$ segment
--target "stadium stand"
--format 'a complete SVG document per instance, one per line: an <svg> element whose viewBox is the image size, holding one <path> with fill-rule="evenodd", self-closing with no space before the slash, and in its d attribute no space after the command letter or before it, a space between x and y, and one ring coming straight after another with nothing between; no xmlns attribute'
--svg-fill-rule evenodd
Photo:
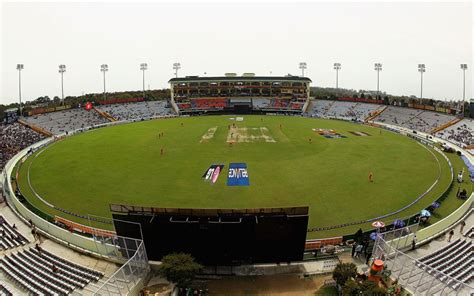
<svg viewBox="0 0 474 296"><path fill-rule="evenodd" d="M421 131L426 133L430 133L438 127L446 124L454 119L454 116L449 115L435 112L427 111L423 111L416 116L409 120L406 124L410 129L415 130Z"/></svg>
<svg viewBox="0 0 474 296"><path fill-rule="evenodd" d="M452 142L462 147L466 147L466 146L474 144L474 121L471 119L463 119L455 124L443 130L436 133L435 135L442 138Z"/></svg>
<svg viewBox="0 0 474 296"><path fill-rule="evenodd" d="M92 282L98 282L104 275L103 273L87 268L55 255L39 247L35 248L31 248L4 256L0 261L0 270L4 272L11 280L33 295L40 295L44 294L51 295L65 295L69 294L76 289L82 289Z"/></svg>
<svg viewBox="0 0 474 296"><path fill-rule="evenodd" d="M253 98L252 100L252 104L253 108L257 110L264 109L268 108L270 105L270 99L264 98Z"/></svg>
<svg viewBox="0 0 474 296"><path fill-rule="evenodd" d="M0 215L0 250L4 250L18 247L28 244L29 240L19 233L16 228L12 225L8 223L8 222L4 217Z"/></svg>
<svg viewBox="0 0 474 296"><path fill-rule="evenodd" d="M440 272L447 275L440 279L442 281L446 281L450 277L462 282L467 283L471 281L474 276L474 247L471 240L465 240L457 239L444 247L432 253L418 259L417 265L422 268L423 264L428 265L428 273ZM455 289L460 286L458 282L448 282L446 283Z"/></svg>
<svg viewBox="0 0 474 296"><path fill-rule="evenodd" d="M33 130L18 123L12 123L14 124L0 125L0 168L3 168L8 160L21 150L25 148L38 141L42 140L44 136L34 131Z"/></svg>
<svg viewBox="0 0 474 296"><path fill-rule="evenodd" d="M470 238L474 238L474 226L471 226L463 235L466 237Z"/></svg>
<svg viewBox="0 0 474 296"><path fill-rule="evenodd" d="M54 134L58 134L74 130L105 123L109 121L102 117L95 111L87 111L81 108L77 109L73 109L43 114L22 118L27 123L39 127Z"/></svg>
<svg viewBox="0 0 474 296"><path fill-rule="evenodd" d="M0 284L0 296L12 296L14 295L12 291L4 285L2 284Z"/></svg>
<svg viewBox="0 0 474 296"><path fill-rule="evenodd" d="M424 111L414 109L402 108L401 107L389 106L385 111L378 116L375 120L381 122L393 125L396 125L408 128L411 127L405 123Z"/></svg>
<svg viewBox="0 0 474 296"><path fill-rule="evenodd" d="M365 103L361 103L342 101L327 101L315 100L313 104L313 108L309 112L314 116L319 117L342 118L348 119L352 120L363 121L376 111L386 107L383 105Z"/></svg>
<svg viewBox="0 0 474 296"><path fill-rule="evenodd" d="M428 111L406 108L393 106L389 106L386 110L379 115L375 120L381 122L389 124L401 126L413 130L415 130L427 133L430 133L438 127L446 124L455 119L455 117L451 115L440 113Z"/></svg>
<svg viewBox="0 0 474 296"><path fill-rule="evenodd" d="M313 100L313 105L310 113L314 116L317 117L325 117L334 101L316 100L314 102Z"/></svg>
<svg viewBox="0 0 474 296"><path fill-rule="evenodd" d="M167 105L167 101L150 101L148 102L143 102L120 104L115 104L98 106L97 109L105 112L109 114L114 118L118 120L134 120L153 117L170 115L172 113L171 109Z"/></svg>

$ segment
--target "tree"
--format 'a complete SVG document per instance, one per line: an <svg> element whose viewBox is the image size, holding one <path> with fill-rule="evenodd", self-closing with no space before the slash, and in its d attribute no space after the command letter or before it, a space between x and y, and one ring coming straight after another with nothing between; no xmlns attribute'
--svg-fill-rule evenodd
<svg viewBox="0 0 474 296"><path fill-rule="evenodd" d="M169 281L175 283L179 287L186 287L190 284L194 277L202 268L202 267L199 263L195 262L193 257L189 254L181 253L173 253L163 256L162 263L159 268L160 275L164 276Z"/></svg>
<svg viewBox="0 0 474 296"><path fill-rule="evenodd" d="M335 268L333 272L333 278L339 286L344 286L344 285L348 279L354 278L357 274L357 268L355 264L351 263L339 263Z"/></svg>
<svg viewBox="0 0 474 296"><path fill-rule="evenodd" d="M355 296L360 295L361 289L361 288L357 282L354 280L350 279L346 281L343 287L343 295L346 296Z"/></svg>

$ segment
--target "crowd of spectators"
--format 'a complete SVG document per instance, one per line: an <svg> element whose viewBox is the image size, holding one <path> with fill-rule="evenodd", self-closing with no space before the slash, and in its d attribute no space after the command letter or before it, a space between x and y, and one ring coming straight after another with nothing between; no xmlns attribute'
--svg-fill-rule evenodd
<svg viewBox="0 0 474 296"><path fill-rule="evenodd" d="M42 140L44 136L34 131L33 130L18 123L15 123L6 125L2 124L0 126L0 168L3 168L8 160L13 157L16 153L38 141Z"/></svg>
<svg viewBox="0 0 474 296"><path fill-rule="evenodd" d="M42 114L28 117L22 118L25 122L41 128L54 134L58 134L100 124L108 122L108 120L99 115L96 111L92 110L88 111L82 108L72 109L61 111Z"/></svg>
<svg viewBox="0 0 474 296"><path fill-rule="evenodd" d="M101 111L103 111L107 113L117 120L136 120L168 115L172 114L169 104L165 101L150 101L148 102L143 102L120 104L115 104L100 106L96 107Z"/></svg>
<svg viewBox="0 0 474 296"><path fill-rule="evenodd" d="M436 132L436 136L440 137L455 143L463 147L474 144L474 120L470 119L463 119L455 124L437 133Z"/></svg>

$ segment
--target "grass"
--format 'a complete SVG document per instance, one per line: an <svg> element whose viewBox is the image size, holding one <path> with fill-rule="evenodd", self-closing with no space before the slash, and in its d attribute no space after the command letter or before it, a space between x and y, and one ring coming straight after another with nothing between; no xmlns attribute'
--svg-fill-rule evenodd
<svg viewBox="0 0 474 296"><path fill-rule="evenodd" d="M229 116L209 116L147 121L95 130L65 139L30 157L21 167L19 181L22 192L30 202L44 211L86 224L84 220L50 208L35 197L28 183L28 167L32 186L38 194L54 205L78 214L110 217L109 203L162 207L201 208L241 208L310 206L310 227L321 227L367 219L397 210L408 204L428 188L438 176L438 163L430 152L412 139L372 127L339 121L278 116L245 116L242 122L231 121ZM449 182L449 172L447 162L435 152L441 164L442 172L441 182L415 206L399 214L399 218L424 209L443 192ZM230 162L245 162L249 168L250 187L226 186L226 174ZM264 133L277 141L273 143L260 139L247 143L228 144L229 125L234 124L248 135L258 136L260 132L253 129L264 127L269 130ZM200 178L210 164L225 164L224 171L214 186ZM308 238L333 236L355 232L361 225L339 229L309 233ZM314 132L313 128L333 129L348 138L328 139ZM212 138L202 141L202 137L213 127L217 128ZM366 132L371 136L355 136L348 131ZM374 173L374 183L367 182L369 170ZM161 132L165 133L163 137L157 136Z"/></svg>

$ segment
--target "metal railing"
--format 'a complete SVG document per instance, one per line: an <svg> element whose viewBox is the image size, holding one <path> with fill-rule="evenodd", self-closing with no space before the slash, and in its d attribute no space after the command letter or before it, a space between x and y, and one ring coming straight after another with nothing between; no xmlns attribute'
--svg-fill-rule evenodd
<svg viewBox="0 0 474 296"><path fill-rule="evenodd" d="M128 256L132 254L127 261L96 290L93 295L126 295L133 294L132 292L136 286L140 284L150 271L150 268L144 244L142 240L130 239L131 238L118 237L116 243L120 246L120 250L123 255Z"/></svg>
<svg viewBox="0 0 474 296"><path fill-rule="evenodd" d="M467 295L474 290L474 288L463 282L447 274L442 271L430 266L403 252L401 249L412 243L414 234L419 234L411 231L409 235L398 235L392 231L389 235L385 233L378 234L374 246L372 255L374 259L382 259L386 269L390 270L390 277L395 280L411 293L417 295ZM392 240L385 240L390 237Z"/></svg>

